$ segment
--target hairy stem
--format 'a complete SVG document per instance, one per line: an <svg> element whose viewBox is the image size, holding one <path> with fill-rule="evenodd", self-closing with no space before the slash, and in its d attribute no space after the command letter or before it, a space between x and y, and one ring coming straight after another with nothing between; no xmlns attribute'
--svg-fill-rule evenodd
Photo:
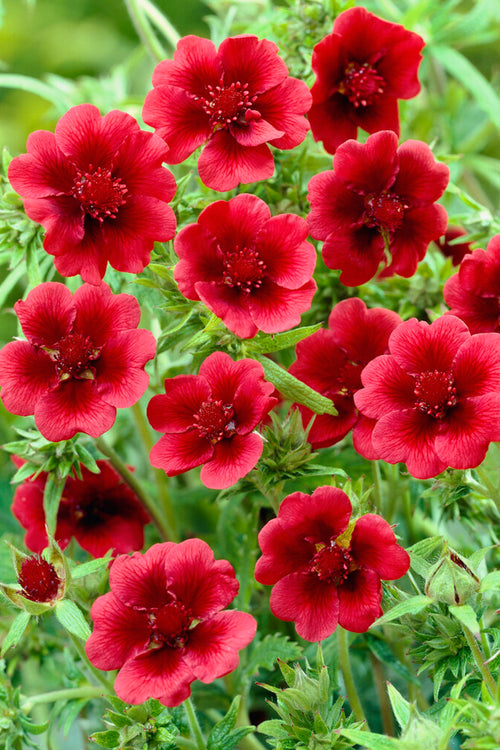
<svg viewBox="0 0 500 750"><path fill-rule="evenodd" d="M125 6L140 40L148 51L152 58L156 61L163 61L166 57L166 53L156 36L145 13L140 0L124 0Z"/></svg>
<svg viewBox="0 0 500 750"><path fill-rule="evenodd" d="M33 696L28 696L21 707L23 712L29 712L34 706L39 704L55 702L59 700L72 700L80 698L92 698L101 697L103 693L102 687L89 685L76 688L72 688L57 690Z"/></svg>
<svg viewBox="0 0 500 750"><path fill-rule="evenodd" d="M348 638L347 631L339 625L337 628L338 648L339 664L342 674L349 702L356 721L365 722L365 728L369 729L368 725L355 684L352 671L349 654Z"/></svg>
<svg viewBox="0 0 500 750"><path fill-rule="evenodd" d="M184 702L184 704L191 735L195 742L198 750L206 750L206 745L199 722L197 718L193 704L189 696Z"/></svg>
<svg viewBox="0 0 500 750"><path fill-rule="evenodd" d="M92 674L101 684L105 689L108 694L114 694L115 693L113 684L102 671L98 670L90 661L80 640L75 636L69 633L71 640L76 651L85 665Z"/></svg>
<svg viewBox="0 0 500 750"><path fill-rule="evenodd" d="M469 628L462 623L462 628L478 669L481 673L487 688L494 701L496 699L497 689L497 685L482 652L478 642Z"/></svg>
<svg viewBox="0 0 500 750"><path fill-rule="evenodd" d="M392 711L390 702L386 687L386 683L383 666L379 659L372 653L370 653L370 659L372 668L372 672L375 685L379 702L383 728L385 734L389 736L395 736L394 725Z"/></svg>

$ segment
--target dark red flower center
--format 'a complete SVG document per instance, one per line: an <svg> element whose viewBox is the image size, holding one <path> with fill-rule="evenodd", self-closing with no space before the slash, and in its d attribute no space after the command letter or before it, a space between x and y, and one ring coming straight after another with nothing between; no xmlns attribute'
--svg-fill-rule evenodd
<svg viewBox="0 0 500 750"><path fill-rule="evenodd" d="M189 612L181 602L175 601L162 607L154 613L150 613L151 643L155 645L165 645L171 648L180 649L185 647L189 637L189 630L193 619Z"/></svg>
<svg viewBox="0 0 500 750"><path fill-rule="evenodd" d="M322 580L338 586L348 578L349 574L355 567L353 560L348 550L338 545L331 541L329 545L318 546L317 550L311 562L310 571L314 573Z"/></svg>
<svg viewBox="0 0 500 750"><path fill-rule="evenodd" d="M61 380L66 380L72 377L79 379L94 379L94 372L91 363L99 357L100 352L100 348L95 346L89 337L83 335L78 333L69 333L57 342L54 349L48 352L56 364L57 371Z"/></svg>
<svg viewBox="0 0 500 750"><path fill-rule="evenodd" d="M52 602L58 593L61 580L57 574L53 565L38 555L33 555L24 559L22 563L18 582L22 588L22 595L33 601L40 602Z"/></svg>
<svg viewBox="0 0 500 750"><path fill-rule="evenodd" d="M266 269L265 263L261 260L257 251L246 247L240 248L237 246L233 252L225 253L223 259L223 280L226 285L248 294L253 290L258 289L262 284L262 278Z"/></svg>
<svg viewBox="0 0 500 750"><path fill-rule="evenodd" d="M348 361L344 366L339 369L337 376L338 388L335 393L345 396L352 396L355 392L361 388L361 373L364 366Z"/></svg>
<svg viewBox="0 0 500 750"><path fill-rule="evenodd" d="M364 200L365 204L365 208L364 221L367 226L377 228L383 232L391 233L400 227L403 221L405 211L408 207L400 197L395 194L387 191L377 194L371 194L366 196Z"/></svg>
<svg viewBox="0 0 500 750"><path fill-rule="evenodd" d="M215 444L224 438L228 438L235 434L236 430L236 424L234 418L234 407L230 404L223 404L221 400L208 400L203 402L197 414L193 415L194 425L202 436L206 438L213 444Z"/></svg>
<svg viewBox="0 0 500 750"><path fill-rule="evenodd" d="M195 97L195 101L200 101L206 113L210 116L212 125L217 129L228 126L233 123L245 124L247 120L246 112L250 109L253 103L258 98L255 96L251 97L247 84L236 81L226 86L221 78L219 85L215 86L207 85L207 97Z"/></svg>
<svg viewBox="0 0 500 750"><path fill-rule="evenodd" d="M81 204L84 211L92 217L102 222L107 218L116 218L119 207L126 203L125 197L128 190L119 177L112 177L111 170L98 167L95 171L90 164L87 172L78 171L73 185L72 194Z"/></svg>
<svg viewBox="0 0 500 750"><path fill-rule="evenodd" d="M435 370L422 373L415 378L415 383L414 394L416 397L416 406L421 412L438 419L444 417L447 412L457 404L456 389L452 373Z"/></svg>
<svg viewBox="0 0 500 750"><path fill-rule="evenodd" d="M383 93L385 86L385 80L370 63L365 63L351 62L344 68L344 76L338 87L339 92L347 97L351 104L356 108L369 106Z"/></svg>

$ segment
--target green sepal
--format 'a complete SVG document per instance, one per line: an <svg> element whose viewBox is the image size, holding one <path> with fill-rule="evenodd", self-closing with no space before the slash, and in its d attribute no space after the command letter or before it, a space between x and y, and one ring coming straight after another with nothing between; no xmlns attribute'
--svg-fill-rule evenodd
<svg viewBox="0 0 500 750"><path fill-rule="evenodd" d="M120 733L116 730L111 729L106 731L96 732L90 735L90 740L96 743L100 746L107 748L114 748L120 746Z"/></svg>
<svg viewBox="0 0 500 750"><path fill-rule="evenodd" d="M0 655L2 657L10 647L17 645L17 644L23 635L29 622L31 617L30 613L25 610L18 613L11 625L3 643Z"/></svg>

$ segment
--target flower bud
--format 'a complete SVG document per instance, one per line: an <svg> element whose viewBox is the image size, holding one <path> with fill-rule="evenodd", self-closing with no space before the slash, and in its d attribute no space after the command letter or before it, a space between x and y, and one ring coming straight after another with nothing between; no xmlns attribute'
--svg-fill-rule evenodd
<svg viewBox="0 0 500 750"><path fill-rule="evenodd" d="M410 708L410 716L400 738L401 746L402 750L422 750L423 747L427 750L440 750L442 745L443 733L438 725L421 715L411 703Z"/></svg>
<svg viewBox="0 0 500 750"><path fill-rule="evenodd" d="M441 557L429 571L425 586L426 595L438 601L451 605L461 605L468 601L478 590L480 582L477 576L468 565L468 561L453 550L445 542Z"/></svg>

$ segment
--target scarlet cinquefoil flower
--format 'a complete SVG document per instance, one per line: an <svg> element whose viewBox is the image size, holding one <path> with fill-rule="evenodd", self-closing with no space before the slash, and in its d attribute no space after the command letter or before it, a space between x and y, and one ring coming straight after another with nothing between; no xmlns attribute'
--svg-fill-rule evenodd
<svg viewBox="0 0 500 750"><path fill-rule="evenodd" d="M340 489L325 486L317 489L310 496L301 492L296 492L286 497L281 504L277 518L267 523L261 531L258 539L263 555L256 563L255 578L261 583L274 586L270 598L271 612L280 619L295 622L297 633L307 641L320 641L331 635L339 624L347 630L354 632L365 632L382 612L380 604L382 597L381 579L398 579L408 571L410 561L408 554L398 545L390 525L381 516L366 514L354 522L350 521L352 509L348 496Z"/></svg>
<svg viewBox="0 0 500 750"><path fill-rule="evenodd" d="M495 235L488 244L486 250L477 249L463 258L458 273L454 275L446 282L443 292L446 303L451 308L450 313L464 320L472 333L488 332L493 331L500 333L500 235Z"/></svg>
<svg viewBox="0 0 500 750"><path fill-rule="evenodd" d="M86 645L86 652L93 665L102 670L120 669L114 685L117 695L128 703L139 704L150 698L158 699L165 706L177 706L191 694L190 685L196 679L208 683L233 671L238 666L238 651L249 644L256 632L256 622L251 615L237 611L222 611L236 596L239 586L232 567L226 560L215 561L211 548L200 539L190 539L179 544L169 542L152 546L144 555L120 556L113 562L110 572L110 592L98 598L92 606L91 615L96 626Z"/></svg>
<svg viewBox="0 0 500 750"><path fill-rule="evenodd" d="M55 538L61 549L65 548L73 536L81 547L95 557L103 557L110 548L117 554L141 549L144 543L144 525L150 522L137 497L107 461L97 461L100 472L96 475L81 465L82 479L67 477L58 511ZM48 475L43 472L34 478L28 478L16 489L12 506L12 513L26 530L25 544L31 551L39 553L48 545L43 504L43 495ZM24 462L16 457L14 461L19 467Z"/></svg>
<svg viewBox="0 0 500 750"><path fill-rule="evenodd" d="M175 240L174 248L180 260L175 269L174 276L183 295L189 299L200 300L222 320L230 330L242 338L252 337L260 330L270 334L283 331L300 324L300 314L310 307L316 286L312 278L316 260L316 252L313 246L305 241L308 234L307 222L299 216L285 214L272 217L266 202L253 195L241 194L228 201L216 201L203 210L196 224L190 224L180 231Z"/></svg>
<svg viewBox="0 0 500 750"><path fill-rule="evenodd" d="M467 232L463 227L455 226L449 226L443 236L436 241L437 246L445 257L451 257L453 266L458 266L466 255L472 252L472 246L470 242L456 242L457 238L467 236Z"/></svg>
<svg viewBox="0 0 500 750"><path fill-rule="evenodd" d="M0 352L0 381L3 403L9 412L24 416L34 414L35 422L42 435L50 441L68 440L80 431L95 438L107 431L115 421L116 409L131 406L141 397L148 385L149 377L144 371L145 365L155 354L155 339L149 331L136 329L140 319L140 308L136 298L126 294L113 295L105 282L99 286L83 285L72 295L68 288L58 282L48 282L39 285L29 293L25 301L18 301L14 306L27 340L8 343Z"/></svg>
<svg viewBox="0 0 500 750"><path fill-rule="evenodd" d="M410 473L417 478L431 478L449 467L460 469L474 468L483 461L490 441L500 441L500 336L494 333L472 335L464 322L455 316L445 315L430 324L412 319L399 325L389 339L389 354L380 356L371 361L362 372L361 379L364 387L354 395L355 404L363 415L375 420L371 440L365 434L367 454L374 454L390 463L405 462ZM365 446L358 442L358 450L365 456Z"/></svg>
<svg viewBox="0 0 500 750"><path fill-rule="evenodd" d="M425 255L429 243L444 233L447 225L447 214L443 207L435 203L445 190L449 179L449 167L435 161L430 148L422 142L413 140L406 141L398 148L396 134L390 131L383 131L369 137L364 145L350 140L340 146L333 159L333 171L327 171L314 176L309 183L309 199L312 207L308 219L312 237L325 241L322 252L325 263L329 268L341 270L340 282L351 287L363 284L375 275L381 263L387 264L387 254L391 254L391 260L378 275L383 277L396 274L406 277L413 275L419 262Z"/></svg>
<svg viewBox="0 0 500 750"><path fill-rule="evenodd" d="M401 321L400 317L393 311L377 308L369 310L359 297L340 301L329 315L329 330L321 329L298 343L296 348L297 358L290 368L290 373L333 401L338 412L338 416L316 415L307 438L314 449L330 446L338 442L353 428L353 442L356 447L359 433L369 428L371 421L359 414L354 405L353 395L361 386L361 371L370 360L387 351L389 336ZM307 407L298 405L305 427L314 415Z"/></svg>
<svg viewBox="0 0 500 750"><path fill-rule="evenodd" d="M199 147L206 144L198 160L199 175L205 185L219 191L229 190L241 183L253 182L271 177L274 170L273 156L266 143L281 149L291 149L303 141L309 126L304 116L311 104L311 96L305 83L288 76L288 69L277 53L278 49L273 42L248 34L225 39L217 51L212 41L190 35L180 40L172 60L163 61L155 69L153 76L153 90L147 95L142 117L169 145L166 163L175 164L182 162Z"/></svg>
<svg viewBox="0 0 500 750"><path fill-rule="evenodd" d="M399 135L398 99L410 99L418 94L420 87L417 75L424 41L420 36L407 30L403 26L385 21L361 7L347 9L336 18L332 32L314 47L312 58L312 68L316 75L316 80L312 88L313 104L308 115L314 139L322 141L326 151L333 154L341 143L349 139L356 139L358 126L369 133L390 129Z"/></svg>
<svg viewBox="0 0 500 750"><path fill-rule="evenodd" d="M173 197L176 189L174 177L161 163L165 161L167 149L163 141L149 132L141 131L136 121L128 114L115 110L102 117L95 106L83 104L71 108L58 122L55 132L37 131L31 134L27 143L28 153L13 159L9 167L9 179L13 187L23 198L26 214L46 229L44 249L55 258L55 266L62 276L81 275L84 281L98 285L105 273L108 262L119 271L138 273L148 264L154 241L166 241L174 236L176 223L173 211L167 204Z"/></svg>
<svg viewBox="0 0 500 750"><path fill-rule="evenodd" d="M165 433L151 451L150 458L153 466L164 469L168 476L175 476L203 463L200 480L209 488L222 489L233 485L256 465L263 448L262 438L253 431L276 403L276 399L270 396L274 389L272 384L264 380L264 373L261 364L248 358L234 362L226 353L215 352L204 361L197 375L179 375L165 381L166 395L153 396L148 406L148 418L153 428Z"/></svg>

